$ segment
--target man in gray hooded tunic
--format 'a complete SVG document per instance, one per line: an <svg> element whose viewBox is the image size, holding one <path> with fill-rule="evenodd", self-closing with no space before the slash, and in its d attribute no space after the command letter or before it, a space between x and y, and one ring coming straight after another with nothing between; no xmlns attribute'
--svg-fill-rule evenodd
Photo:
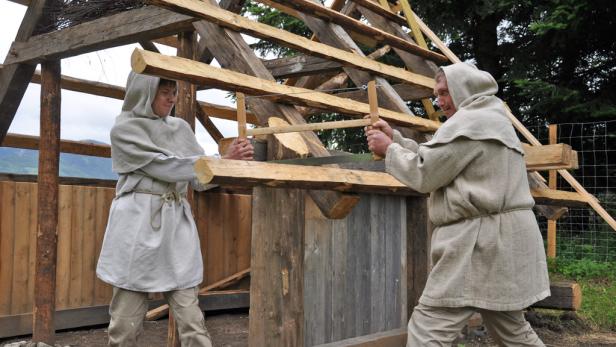
<svg viewBox="0 0 616 347"><path fill-rule="evenodd" d="M499 88L490 74L463 62L443 67L437 74L435 92L440 107L448 118L430 141L420 144L405 138L382 120L367 129L368 145L373 152L385 157L386 171L417 192L429 193L429 217L435 227L431 243L431 270L425 288L408 324L408 346L448 346L452 343L470 316L476 311L480 312L490 333L503 346L544 346L524 317L522 309L550 295L549 282L542 238L532 209L534 202L529 190L523 151L501 100L495 96Z"/></svg>
<svg viewBox="0 0 616 347"><path fill-rule="evenodd" d="M109 346L135 346L147 308L147 293L162 291L176 320L182 346L212 346L204 322L204 318L198 304L198 287L203 277L203 266L198 233L186 195L189 182L197 190L205 189L197 181L193 166L196 159L204 154L190 126L183 119L168 116L176 101L176 82L130 72L122 110L111 131L112 169L119 174L115 198L111 205L108 223L96 271L98 278L113 286L113 296L110 306ZM243 139L233 144L226 157L233 159L252 159L252 146Z"/></svg>

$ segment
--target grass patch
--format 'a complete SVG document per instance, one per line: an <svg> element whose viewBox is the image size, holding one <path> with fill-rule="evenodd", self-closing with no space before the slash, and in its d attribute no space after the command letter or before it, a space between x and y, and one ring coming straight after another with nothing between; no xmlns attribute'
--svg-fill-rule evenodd
<svg viewBox="0 0 616 347"><path fill-rule="evenodd" d="M588 259L573 260L569 259L556 258L549 260L548 265L551 279L571 279L575 280L580 284L582 292L582 305L580 309L577 313L585 322L598 329L616 331L616 263L610 262L598 262Z"/></svg>

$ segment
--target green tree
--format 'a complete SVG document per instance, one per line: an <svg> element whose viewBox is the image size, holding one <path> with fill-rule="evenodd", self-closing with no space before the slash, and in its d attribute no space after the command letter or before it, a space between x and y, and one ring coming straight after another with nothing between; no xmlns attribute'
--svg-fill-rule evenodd
<svg viewBox="0 0 616 347"><path fill-rule="evenodd" d="M476 63L479 68L489 71L497 80L501 88L499 94L511 107L516 115L526 124L596 121L616 118L616 41L612 36L616 29L616 5L610 0L497 0L493 1L449 0L412 0L413 7L433 31L437 33L461 59ZM311 36L311 32L300 20L261 5L248 2L244 11L260 21L307 37ZM361 133L356 129L323 132L319 134L326 144L339 149L356 148L361 141ZM294 51L261 41L253 46L262 53L273 53L278 56L292 55ZM393 53L381 58L382 61L399 65L399 60ZM408 103L415 114L423 114L416 103ZM336 115L325 115L326 120L341 119Z"/></svg>
<svg viewBox="0 0 616 347"><path fill-rule="evenodd" d="M413 4L416 11L437 34L448 42L451 49L462 59L475 61L478 67L492 73L501 85L501 95L524 121L577 122L612 119L616 117L616 41L612 36L615 29L616 6L610 0L509 0L487 1L415 0Z"/></svg>

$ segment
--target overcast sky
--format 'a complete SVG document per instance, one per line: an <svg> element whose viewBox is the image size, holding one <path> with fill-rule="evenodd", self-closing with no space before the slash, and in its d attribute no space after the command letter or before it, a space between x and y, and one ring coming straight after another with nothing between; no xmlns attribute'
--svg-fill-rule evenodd
<svg viewBox="0 0 616 347"><path fill-rule="evenodd" d="M113 124L115 116L120 112L122 102L119 100L63 90L62 94L61 139L78 140L90 139L109 143L109 132ZM130 69L130 54L137 45L129 45L82 55L62 60L62 74L89 80L124 86ZM30 84L8 132L13 133L39 136L40 94L39 84ZM2 34L0 34L0 59L4 60L18 29L27 7L8 1L0 1L0 23L2 23ZM230 106L234 105L225 92L216 90L198 92L199 100ZM196 136L208 155L217 153L217 145L197 120ZM225 137L237 136L237 126L235 122L212 118L214 122ZM157 45L163 54L175 55L175 49L160 45Z"/></svg>

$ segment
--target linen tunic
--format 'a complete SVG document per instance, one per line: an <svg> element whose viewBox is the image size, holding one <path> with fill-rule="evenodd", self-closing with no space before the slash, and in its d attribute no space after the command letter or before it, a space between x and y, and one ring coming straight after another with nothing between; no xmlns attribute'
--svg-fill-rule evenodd
<svg viewBox="0 0 616 347"><path fill-rule="evenodd" d="M429 200L429 217L435 226L431 242L431 271L419 303L431 306L450 307L462 307L469 306L498 311L510 311L523 309L549 295L549 283L543 243L532 208L534 203L529 189L522 149L504 110L502 102L493 95L497 91L496 82L490 77L479 75L479 71L463 63L450 66L444 69L457 112L436 133L432 140L423 144L404 138L396 131L386 154L386 170L414 190L426 193L431 192Z"/></svg>
<svg viewBox="0 0 616 347"><path fill-rule="evenodd" d="M194 189L201 190L206 188L198 184L193 168L194 162L203 152L187 123L176 117L157 117L150 108L159 83L158 78L131 73L127 86L127 93L121 113L111 131L113 168L119 175L115 198L111 205L109 218L96 271L98 277L105 282L124 289L145 292L161 292L194 287L202 281L203 267L198 233L186 196L188 183L192 182Z"/></svg>

